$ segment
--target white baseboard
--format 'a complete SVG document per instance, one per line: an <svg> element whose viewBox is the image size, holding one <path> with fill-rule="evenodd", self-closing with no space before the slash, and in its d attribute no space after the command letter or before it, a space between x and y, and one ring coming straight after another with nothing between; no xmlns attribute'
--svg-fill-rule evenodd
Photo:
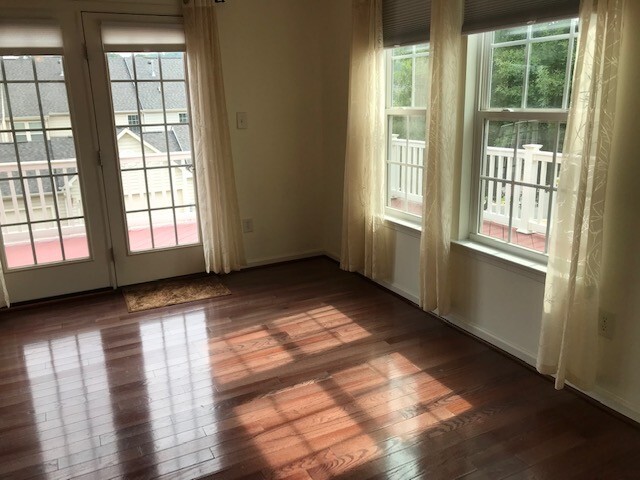
<svg viewBox="0 0 640 480"><path fill-rule="evenodd" d="M417 296L407 292L390 283L383 281L375 281L383 287L391 291L412 302L417 305L419 304L419 299Z"/></svg>
<svg viewBox="0 0 640 480"><path fill-rule="evenodd" d="M530 365L535 367L536 363L536 355L526 351L517 346L505 341L488 331L476 325L471 324L464 321L459 317L454 314L450 314L444 317L444 320L458 327L483 340L504 351Z"/></svg>
<svg viewBox="0 0 640 480"><path fill-rule="evenodd" d="M321 250L311 250L290 255L267 257L260 258L254 259L248 259L246 268L262 266L278 263L309 258L325 255L325 252Z"/></svg>
<svg viewBox="0 0 640 480"><path fill-rule="evenodd" d="M525 351L518 347L508 342L502 340L496 336L482 328L463 321L452 313L443 319L462 329L525 362L534 367L536 366L536 355ZM567 382L568 385L605 406L639 423L640 423L640 412L637 405L633 405L629 402L599 385L595 385L591 391L584 391Z"/></svg>

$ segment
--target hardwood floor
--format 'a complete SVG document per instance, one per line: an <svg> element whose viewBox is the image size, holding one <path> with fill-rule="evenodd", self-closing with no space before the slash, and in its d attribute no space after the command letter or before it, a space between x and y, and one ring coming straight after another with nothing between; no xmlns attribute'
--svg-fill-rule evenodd
<svg viewBox="0 0 640 480"><path fill-rule="evenodd" d="M328 259L314 259L228 275L224 280L233 295L129 315L120 293L114 292L4 312L0 321L0 478L196 478L276 478L299 479L352 478L534 479L639 478L640 431L567 391L555 391L551 382L354 274L344 273Z"/></svg>

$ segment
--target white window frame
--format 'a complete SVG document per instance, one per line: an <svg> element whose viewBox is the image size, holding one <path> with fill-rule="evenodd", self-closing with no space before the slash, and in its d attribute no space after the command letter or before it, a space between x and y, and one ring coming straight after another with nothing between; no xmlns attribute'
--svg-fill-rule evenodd
<svg viewBox="0 0 640 480"><path fill-rule="evenodd" d="M410 117L420 117L424 119L426 126L427 118L427 106L423 107L393 107L393 60L399 58L412 58L414 63L412 70L412 85L415 85L415 59L419 57L429 57L430 53L429 49L423 52L413 52L409 54L393 56L393 52L394 48L385 49L385 163L384 184L385 196L384 200L385 208L385 217L390 220L395 220L413 227L417 229L421 229L421 220L422 216L403 211L389 206L390 194L390 189L388 175L390 165L406 165L406 163L392 161L390 157L390 146L393 140L390 127L392 118L397 117L405 117L408 125ZM415 89L412 89L412 104L415 104ZM423 176L424 174L424 162L420 167ZM426 148L426 128L425 130L425 150ZM426 151L423 157L426 157Z"/></svg>
<svg viewBox="0 0 640 480"><path fill-rule="evenodd" d="M127 125L130 126L140 126L141 124L141 119L139 114L128 114L127 117Z"/></svg>
<svg viewBox="0 0 640 480"><path fill-rule="evenodd" d="M577 40L577 19L572 19L570 33L544 37L532 37L532 30L535 26L528 26L526 39L500 43L501 46L526 45L525 56L527 61L521 108L513 108L503 109L490 107L492 54L493 31L481 35L478 55L477 106L474 116L473 166L472 179L473 194L472 198L469 239L474 241L538 263L546 264L548 258L549 234L551 222L547 222L546 230L545 251L541 252L512 243L485 235L481 233L482 221L482 182L486 177L482 176L483 161L485 157L486 127L489 121L537 121L544 123L566 124L568 115L570 80L565 83L562 108L526 108L527 91L529 76L531 45L536 43L564 39L569 39L568 50L570 54L567 64L566 78L569 79L574 59L574 44ZM512 190L515 185L534 187L540 190L548 190L550 195L547 218L550 216L558 185L552 185L546 188L534 183L519 182L512 180L504 182L512 185ZM509 233L513 224L514 214L511 206L509 216ZM556 153L554 152L551 168L556 168ZM515 195L511 195L512 203Z"/></svg>

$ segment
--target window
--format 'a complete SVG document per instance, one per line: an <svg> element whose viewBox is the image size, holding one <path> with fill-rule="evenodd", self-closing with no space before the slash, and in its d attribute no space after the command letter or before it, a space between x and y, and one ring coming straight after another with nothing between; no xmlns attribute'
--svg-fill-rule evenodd
<svg viewBox="0 0 640 480"><path fill-rule="evenodd" d="M60 73L64 59L62 55L0 55L0 171L0 228L4 250L5 267L9 269L88 258L89 254L81 188L78 176L75 145L65 79Z"/></svg>
<svg viewBox="0 0 640 480"><path fill-rule="evenodd" d="M477 205L477 221L472 238L523 253L522 248L537 253L538 258L547 253L551 215L562 157L562 148L566 125L578 25L576 19L557 21L491 32L483 35L481 89L476 121L482 130L476 149L481 154L476 174L478 188Z"/></svg>
<svg viewBox="0 0 640 480"><path fill-rule="evenodd" d="M422 211L422 188L424 165L426 130L426 110L428 90L428 71L429 51L428 44L415 45L388 49L386 56L386 118L387 126L386 171L386 210L388 215L415 222L420 218Z"/></svg>
<svg viewBox="0 0 640 480"><path fill-rule="evenodd" d="M179 123L186 124L184 123L188 123L188 117L187 113L179 113Z"/></svg>
<svg viewBox="0 0 640 480"><path fill-rule="evenodd" d="M127 121L129 126L136 126L140 125L140 119L139 115L135 114L129 114L131 115L127 115Z"/></svg>
<svg viewBox="0 0 640 480"><path fill-rule="evenodd" d="M179 116L180 123L176 123L176 114L168 110L180 111L188 108L185 55L180 51L157 52L118 51L106 53L109 72L115 128L119 133L117 146L119 171L124 202L129 251L136 252L196 244L200 242L197 215L196 185L192 165L190 125L186 113ZM117 122L125 119L118 112L136 110L140 113L128 116L128 125L135 119L138 126L133 132L124 130L126 126Z"/></svg>

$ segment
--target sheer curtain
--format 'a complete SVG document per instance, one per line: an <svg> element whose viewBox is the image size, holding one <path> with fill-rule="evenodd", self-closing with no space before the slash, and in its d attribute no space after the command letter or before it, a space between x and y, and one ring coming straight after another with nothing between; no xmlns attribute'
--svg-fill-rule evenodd
<svg viewBox="0 0 640 480"><path fill-rule="evenodd" d="M239 269L245 262L244 249L241 231L224 88L215 7L211 0L189 0L183 10L187 51L187 63L189 79L190 99L194 143L193 148L197 179L200 220L207 272L224 273Z"/></svg>
<svg viewBox="0 0 640 480"><path fill-rule="evenodd" d="M384 218L384 157L385 139L384 116L384 54L382 34L382 0L352 0L352 34L347 142L345 164L342 249L341 258L341 268L350 271L359 271L371 278L381 279L386 275L389 264L386 229L383 224Z"/></svg>
<svg viewBox="0 0 640 480"><path fill-rule="evenodd" d="M589 388L595 380L598 335L597 330L605 197L614 123L618 61L621 31L622 0L582 0L580 12L580 32L572 94L556 203L553 214L554 221L551 235L537 367L541 373L556 375L556 388L563 388L566 379L581 388Z"/></svg>
<svg viewBox="0 0 640 480"><path fill-rule="evenodd" d="M432 0L431 5L430 58L431 64L429 114L423 195L422 232L420 250L420 304L425 311L438 310L439 315L446 315L450 308L450 282L449 263L453 208L454 171L458 149L461 138L461 120L460 115L463 99L464 75L464 41L461 33L465 0Z"/></svg>
<svg viewBox="0 0 640 480"><path fill-rule="evenodd" d="M2 264L0 262L0 308L6 306L8 307L10 303L5 281L4 276Z"/></svg>

